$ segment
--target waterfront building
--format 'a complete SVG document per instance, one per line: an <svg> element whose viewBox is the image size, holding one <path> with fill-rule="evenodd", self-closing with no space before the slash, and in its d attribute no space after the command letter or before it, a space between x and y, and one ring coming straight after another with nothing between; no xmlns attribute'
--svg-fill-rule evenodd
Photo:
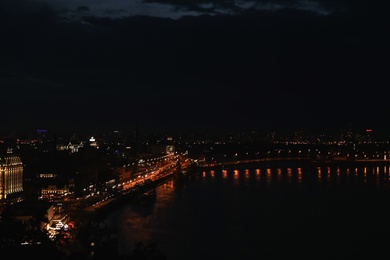
<svg viewBox="0 0 390 260"><path fill-rule="evenodd" d="M7 153L3 155L0 155L0 201L9 199L9 196L23 192L23 164L20 157L17 155L12 153L12 149L8 149Z"/></svg>
<svg viewBox="0 0 390 260"><path fill-rule="evenodd" d="M68 194L69 196L69 187L66 185L62 187L57 187L57 185L53 184L46 186L41 189L41 199L45 199L51 201L58 199L63 200Z"/></svg>

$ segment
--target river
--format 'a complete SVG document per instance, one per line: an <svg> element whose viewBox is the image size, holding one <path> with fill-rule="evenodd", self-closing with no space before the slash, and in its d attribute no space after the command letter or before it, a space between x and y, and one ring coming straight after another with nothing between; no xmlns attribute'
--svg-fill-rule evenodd
<svg viewBox="0 0 390 260"><path fill-rule="evenodd" d="M120 254L127 255L132 251L137 242L155 243L160 251L167 256L167 260L192 259L302 259L354 259L359 256L373 258L387 252L389 229L390 167L386 165L328 166L287 167L289 166L267 168L251 164L234 166L226 169L219 167L199 172L182 181L171 180L157 187L157 197L154 203L147 205L129 204L112 212L103 221L118 232L118 250Z"/></svg>

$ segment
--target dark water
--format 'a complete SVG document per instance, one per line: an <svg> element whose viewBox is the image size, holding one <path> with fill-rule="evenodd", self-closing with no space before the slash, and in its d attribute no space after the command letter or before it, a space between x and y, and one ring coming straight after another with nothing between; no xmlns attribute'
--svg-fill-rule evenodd
<svg viewBox="0 0 390 260"><path fill-rule="evenodd" d="M145 243L155 242L160 250L171 260L186 259L350 259L365 257L372 259L380 259L390 246L389 234L390 212L390 170L389 166L327 167L315 167L291 168L287 166L280 168L246 168L242 165L225 170L218 168L199 173L181 182L170 181L157 188L157 199L153 205L128 205L112 213L106 220L108 226L118 229L119 253L128 254L134 247L135 243L141 241Z"/></svg>

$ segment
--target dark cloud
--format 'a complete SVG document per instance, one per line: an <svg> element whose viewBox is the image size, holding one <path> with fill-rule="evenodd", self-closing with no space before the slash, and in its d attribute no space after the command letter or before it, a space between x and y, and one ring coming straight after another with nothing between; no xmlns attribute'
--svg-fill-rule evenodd
<svg viewBox="0 0 390 260"><path fill-rule="evenodd" d="M326 15L339 12L349 12L358 13L376 11L380 11L384 3L380 1L363 1L343 0L341 1L335 0L259 0L244 1L226 0L220 0L216 1L208 0L195 1L191 0L142 0L146 3L158 3L169 4L180 8L213 14L225 13L234 14L240 14L250 12L262 12L267 11L271 12L288 9L306 11L317 14Z"/></svg>
<svg viewBox="0 0 390 260"><path fill-rule="evenodd" d="M331 127L352 122L360 125L389 127L386 121L387 102L382 90L388 83L386 63L389 57L386 18L367 11L363 16L364 5L363 1L317 1L318 5L311 5L312 9L299 8L298 3L306 3L307 8L312 1L252 1L258 5L290 6L269 12L251 9L238 15L206 15L186 16L176 19L142 16L126 16L119 18L93 15L94 7L86 4L59 12L51 5L36 1L21 1L16 6L15 1L3 0L0 5L0 19L4 25L3 38L0 44L3 54L0 64L0 79L3 106L10 109L2 116L5 124L16 128L97 129L132 128L136 119L152 129L185 129L206 128L212 125L231 128L242 126L263 128L312 126ZM186 9L215 13L219 10L238 7L237 2L229 1L208 2L181 1L163 3ZM63 20L64 13L80 14L78 20ZM313 11L314 7L330 11L326 16ZM110 10L118 13L120 9L113 5ZM374 6L370 1L369 7L373 10ZM333 10L348 10L340 13Z"/></svg>
<svg viewBox="0 0 390 260"><path fill-rule="evenodd" d="M6 15L6 20L11 18L16 15L25 17L25 19L47 19L47 16L53 17L54 12L60 19L72 21L80 21L85 15L118 19L140 15L178 19L185 16L214 15L226 14L237 15L249 13L257 13L272 12L284 10L295 10L308 12L319 15L328 15L341 12L354 13L359 14L366 13L379 13L384 14L385 6L384 1L360 1L344 0L340 1L332 0L230 0L203 0L199 1L187 0L180 1L174 0L146 0L142 1L134 0L130 0L126 1L122 0L98 1L88 0L75 0L71 1L61 0L50 1L46 0L25 0L17 1L5 0L0 3L1 8Z"/></svg>
<svg viewBox="0 0 390 260"><path fill-rule="evenodd" d="M79 6L77 9L77 10L82 12L89 11L90 11L90 8L87 6Z"/></svg>

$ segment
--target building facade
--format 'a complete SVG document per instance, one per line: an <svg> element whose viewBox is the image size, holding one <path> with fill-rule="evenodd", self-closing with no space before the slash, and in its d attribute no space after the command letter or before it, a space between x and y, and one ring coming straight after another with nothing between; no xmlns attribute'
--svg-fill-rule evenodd
<svg viewBox="0 0 390 260"><path fill-rule="evenodd" d="M16 154L12 154L9 150L6 155L0 155L0 200L6 200L9 195L23 192L23 164L20 157Z"/></svg>
<svg viewBox="0 0 390 260"><path fill-rule="evenodd" d="M67 194L69 194L69 189L67 186L61 187L57 187L57 185L51 184L53 185L48 185L48 186L41 189L41 198L44 199L49 200L64 199Z"/></svg>

